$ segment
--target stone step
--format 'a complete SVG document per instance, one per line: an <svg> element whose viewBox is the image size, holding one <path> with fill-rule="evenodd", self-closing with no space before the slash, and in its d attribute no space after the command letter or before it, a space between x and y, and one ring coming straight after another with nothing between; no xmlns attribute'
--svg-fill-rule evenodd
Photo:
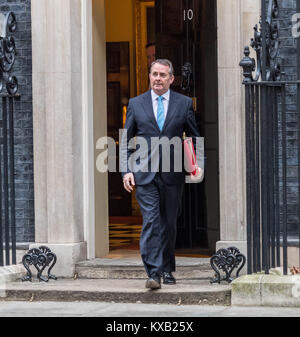
<svg viewBox="0 0 300 337"><path fill-rule="evenodd" d="M1 290L1 300L36 301L94 301L105 302L128 303L160 303L169 304L226 305L230 305L231 299L231 286L226 284L223 285L213 284L206 280L184 280L178 281L176 285L162 285L161 289L153 291L145 288L145 280L91 279L60 279L56 281L51 280L47 283L35 281L29 282L22 282L20 281L7 284L5 289Z"/></svg>
<svg viewBox="0 0 300 337"><path fill-rule="evenodd" d="M134 259L111 259L99 258L90 260L77 263L75 270L77 274L78 278L87 279L145 279L147 276L141 259L136 258ZM214 273L210 265L209 259L202 259L177 257L176 262L176 271L174 275L177 280L191 279L206 280L214 278Z"/></svg>

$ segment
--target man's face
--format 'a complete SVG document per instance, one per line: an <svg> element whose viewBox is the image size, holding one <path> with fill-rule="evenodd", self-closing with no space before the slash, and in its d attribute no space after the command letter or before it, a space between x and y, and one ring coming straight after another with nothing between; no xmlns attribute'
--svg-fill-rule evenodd
<svg viewBox="0 0 300 337"><path fill-rule="evenodd" d="M155 45L153 45L149 46L146 50L147 56L147 60L148 68L150 69L151 64L155 61L156 54Z"/></svg>
<svg viewBox="0 0 300 337"><path fill-rule="evenodd" d="M151 72L149 76L150 80L150 84L151 88L156 94L160 96L167 92L169 89L174 80L174 76L170 76L169 70L170 72L170 70L169 66L158 63L154 64L151 70Z"/></svg>

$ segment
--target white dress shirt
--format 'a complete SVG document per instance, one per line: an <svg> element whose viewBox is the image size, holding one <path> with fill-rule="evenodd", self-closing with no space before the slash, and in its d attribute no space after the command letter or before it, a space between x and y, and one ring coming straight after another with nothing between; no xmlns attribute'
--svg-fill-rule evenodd
<svg viewBox="0 0 300 337"><path fill-rule="evenodd" d="M163 99L162 101L164 106L164 114L165 120L167 115L169 105L170 95L170 90L169 90L164 94L162 95ZM152 90L151 91L152 101L155 118L157 121L158 100L157 98L160 96L158 95Z"/></svg>

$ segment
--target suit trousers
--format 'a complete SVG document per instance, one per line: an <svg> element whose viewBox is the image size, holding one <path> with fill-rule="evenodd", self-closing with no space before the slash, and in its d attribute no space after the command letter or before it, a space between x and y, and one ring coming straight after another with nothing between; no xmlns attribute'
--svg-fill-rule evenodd
<svg viewBox="0 0 300 337"><path fill-rule="evenodd" d="M136 197L141 209L143 220L143 226L140 241L140 252L148 277L155 277L159 276L161 272L172 272L176 270L175 261L176 228L178 211L181 201L182 193L184 184L170 185L165 184L158 172L152 182L146 185L136 185Z"/></svg>

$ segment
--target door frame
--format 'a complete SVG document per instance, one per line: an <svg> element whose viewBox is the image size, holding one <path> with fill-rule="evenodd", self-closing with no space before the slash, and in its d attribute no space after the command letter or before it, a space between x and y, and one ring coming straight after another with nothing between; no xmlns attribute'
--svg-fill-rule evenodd
<svg viewBox="0 0 300 337"><path fill-rule="evenodd" d="M135 25L136 33L136 77L137 95L139 95L146 91L149 86L147 63L147 57L145 52L145 48L147 43L147 9L155 6L155 1L151 0L135 0L135 9L136 27Z"/></svg>
<svg viewBox="0 0 300 337"><path fill-rule="evenodd" d="M109 223L108 210L108 175L99 173L96 168L96 158L100 151L96 149L96 145L98 138L107 136L107 122L106 111L107 107L106 86L106 40L105 17L105 0L82 0L82 81L83 103L83 147L86 151L83 151L84 181L83 199L84 213L84 233L87 244L87 257L90 259L106 256L109 252L109 234L108 227Z"/></svg>
<svg viewBox="0 0 300 337"><path fill-rule="evenodd" d="M95 257L95 211L95 194L94 169L94 157L93 112L93 69L92 64L93 60L92 55L93 46L92 41L93 29L91 17L92 17L92 1L82 0L82 9L81 13L82 27L82 67L83 71L82 84L82 88L83 106L83 146L85 150L83 154L83 162L84 182L83 186L84 218L84 238L87 243L87 258L91 259Z"/></svg>

